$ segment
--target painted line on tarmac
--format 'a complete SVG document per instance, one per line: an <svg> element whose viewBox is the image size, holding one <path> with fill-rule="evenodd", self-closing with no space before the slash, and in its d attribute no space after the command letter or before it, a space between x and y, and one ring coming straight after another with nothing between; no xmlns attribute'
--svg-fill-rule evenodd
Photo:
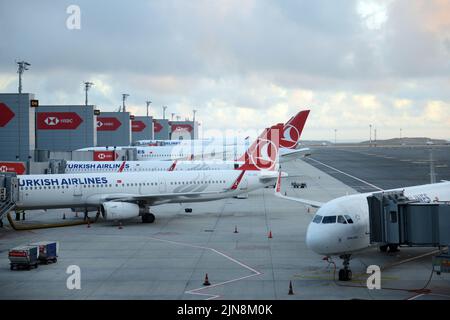
<svg viewBox="0 0 450 320"><path fill-rule="evenodd" d="M381 191L383 191L383 189L376 186L368 182L354 176L344 172L340 170L328 165L310 157L309 159L314 161L322 165L338 172L347 176L363 183Z"/></svg>
<svg viewBox="0 0 450 320"><path fill-rule="evenodd" d="M251 277L257 276L262 274L262 273L251 267L229 256L222 252L210 247L194 245L170 240L163 239L152 237L146 237L154 240L173 244L185 246L198 249L208 250L220 255L229 260L252 272L252 274L211 285L198 288L186 291L184 293L195 295L205 296L209 298L205 299L208 300L215 299L220 297L220 295L217 295L205 293L199 293L199 291L216 287L238 281Z"/></svg>

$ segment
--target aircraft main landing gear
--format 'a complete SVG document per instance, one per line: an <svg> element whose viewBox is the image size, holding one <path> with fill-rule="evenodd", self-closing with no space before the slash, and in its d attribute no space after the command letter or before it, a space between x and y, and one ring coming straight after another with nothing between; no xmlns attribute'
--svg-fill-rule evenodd
<svg viewBox="0 0 450 320"><path fill-rule="evenodd" d="M145 223L153 223L155 220L155 215L151 213L144 213L142 216L142 222Z"/></svg>
<svg viewBox="0 0 450 320"><path fill-rule="evenodd" d="M349 267L350 259L350 255L343 255L339 257L342 259L343 259L343 264L344 268L339 270L339 281L350 281L352 278L352 273Z"/></svg>

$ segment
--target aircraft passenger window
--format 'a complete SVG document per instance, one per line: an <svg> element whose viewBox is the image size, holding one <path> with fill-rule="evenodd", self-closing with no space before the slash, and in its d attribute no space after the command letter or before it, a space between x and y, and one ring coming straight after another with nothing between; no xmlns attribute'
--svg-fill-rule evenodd
<svg viewBox="0 0 450 320"><path fill-rule="evenodd" d="M322 224L329 224L336 223L336 216L324 216L322 222Z"/></svg>
<svg viewBox="0 0 450 320"><path fill-rule="evenodd" d="M348 215L345 215L345 217L348 223L350 224L354 223L353 222L352 218Z"/></svg>
<svg viewBox="0 0 450 320"><path fill-rule="evenodd" d="M314 223L318 223L319 224L322 220L322 216L318 215L315 215L314 219L313 220Z"/></svg>
<svg viewBox="0 0 450 320"><path fill-rule="evenodd" d="M338 218L338 223L347 224L347 222L343 216L339 215Z"/></svg>

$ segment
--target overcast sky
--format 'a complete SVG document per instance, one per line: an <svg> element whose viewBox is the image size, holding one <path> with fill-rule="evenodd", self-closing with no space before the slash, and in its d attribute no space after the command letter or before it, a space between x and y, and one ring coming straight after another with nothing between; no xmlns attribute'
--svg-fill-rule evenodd
<svg viewBox="0 0 450 320"><path fill-rule="evenodd" d="M101 1L36 1L0 0L0 92L17 92L16 59L23 59L33 64L24 76L24 92L35 93L41 104L84 104L83 81L93 81L95 85L90 92L90 101L104 111L118 110L122 93L129 93L128 109L137 115L145 115L145 100L152 100L151 115L162 117L162 105L168 105L168 118L172 112L184 118L192 115L192 109L198 109L197 118L205 129L254 129L285 121L298 110L308 108L312 110L303 135L304 139L334 139L334 128L339 140L369 139L369 123L377 128L377 138L398 137L401 127L404 136L421 136L450 139L450 1L441 0L357 1L346 0L272 1L257 0ZM81 8L81 28L72 30L66 27L68 6L74 4Z"/></svg>

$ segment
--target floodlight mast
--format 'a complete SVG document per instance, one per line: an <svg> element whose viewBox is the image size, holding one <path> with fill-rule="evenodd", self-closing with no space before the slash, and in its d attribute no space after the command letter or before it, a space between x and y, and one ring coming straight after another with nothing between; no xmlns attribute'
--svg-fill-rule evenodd
<svg viewBox="0 0 450 320"><path fill-rule="evenodd" d="M147 118L149 115L149 107L152 102L152 101L147 100L146 103L146 112Z"/></svg>
<svg viewBox="0 0 450 320"><path fill-rule="evenodd" d="M123 99L122 108L122 112L126 112L126 108L125 104L126 98L130 95L125 93L123 94L122 95L122 101Z"/></svg>
<svg viewBox="0 0 450 320"><path fill-rule="evenodd" d="M88 104L88 90L95 84L92 82L84 82L85 88L85 106L89 105Z"/></svg>
<svg viewBox="0 0 450 320"><path fill-rule="evenodd" d="M22 92L22 73L23 75L24 71L29 70L28 67L32 65L31 64L23 60L21 61L16 61L17 65L18 65L18 69L17 73L19 74L19 82L18 91L20 95Z"/></svg>

